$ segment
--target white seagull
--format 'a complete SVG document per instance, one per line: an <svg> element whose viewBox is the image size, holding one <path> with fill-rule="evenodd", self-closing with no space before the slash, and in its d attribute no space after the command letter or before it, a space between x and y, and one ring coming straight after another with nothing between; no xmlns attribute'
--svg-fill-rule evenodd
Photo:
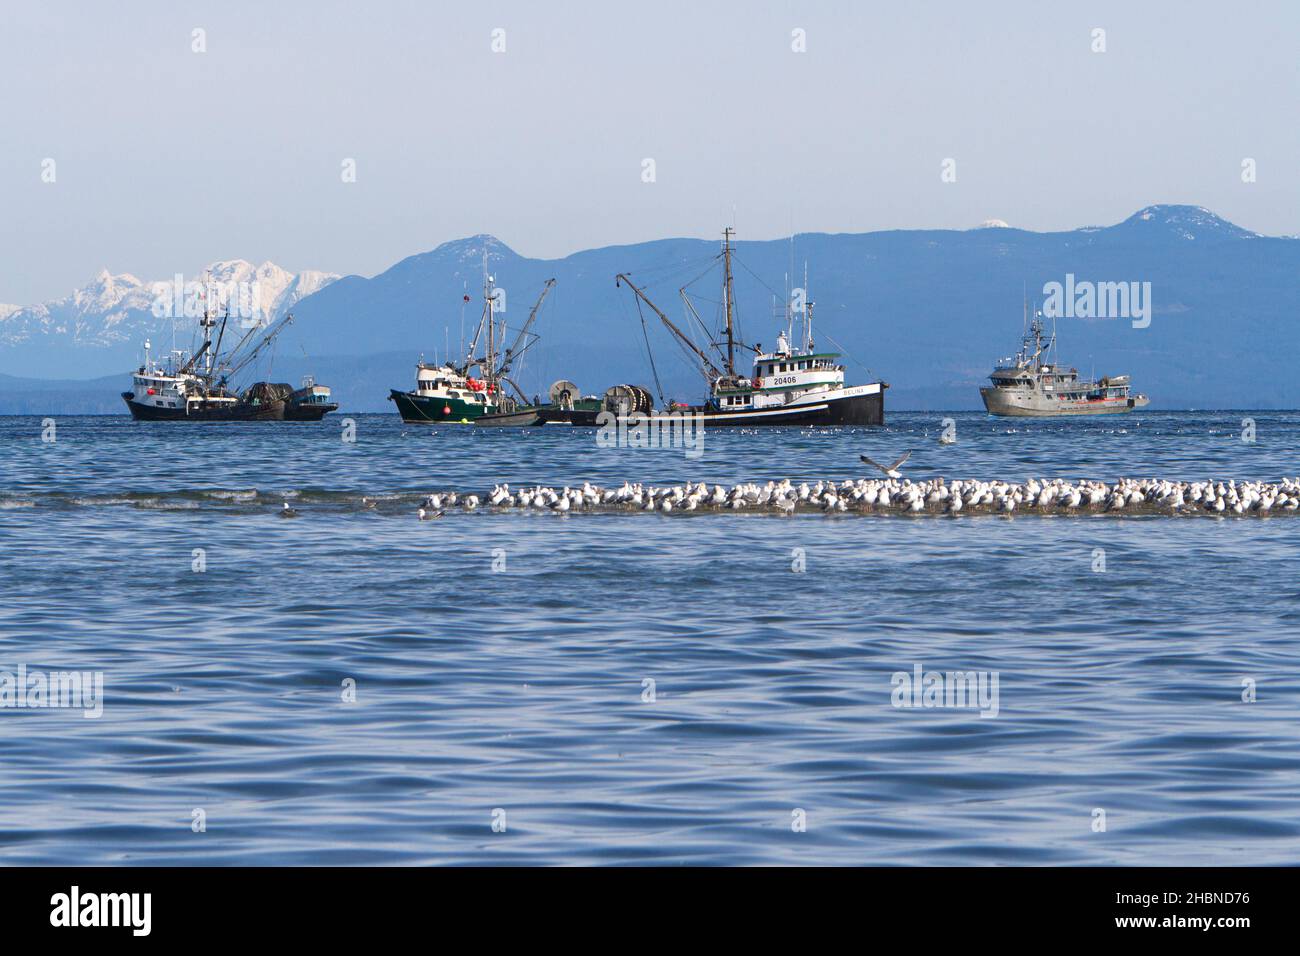
<svg viewBox="0 0 1300 956"><path fill-rule="evenodd" d="M907 461L912 451L908 450L888 467L882 465L868 457L864 455L859 455L862 461L878 469L891 479L901 479L902 475L899 469L901 465Z"/></svg>

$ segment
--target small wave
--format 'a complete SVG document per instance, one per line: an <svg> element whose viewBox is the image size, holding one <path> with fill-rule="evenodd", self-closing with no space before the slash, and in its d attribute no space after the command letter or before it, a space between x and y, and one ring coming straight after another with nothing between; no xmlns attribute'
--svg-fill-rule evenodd
<svg viewBox="0 0 1300 956"><path fill-rule="evenodd" d="M185 500L154 498L137 499L132 503L135 507L148 510L197 510L200 506L197 502L190 500Z"/></svg>

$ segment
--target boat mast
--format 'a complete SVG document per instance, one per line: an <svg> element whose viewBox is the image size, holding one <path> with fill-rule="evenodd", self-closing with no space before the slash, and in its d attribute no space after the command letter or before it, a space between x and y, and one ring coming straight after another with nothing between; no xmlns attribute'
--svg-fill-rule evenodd
<svg viewBox="0 0 1300 956"><path fill-rule="evenodd" d="M484 283L484 308L464 360L463 366L456 371L463 376L468 376L469 369L477 365L485 380L490 380L493 348L493 278L488 272L488 256L485 248L482 259ZM484 335L486 326L487 348L484 356L480 357L475 356L480 338Z"/></svg>
<svg viewBox="0 0 1300 956"><path fill-rule="evenodd" d="M730 239L733 232L732 227L725 227L724 232L724 294L727 347L726 370L729 376L735 376L734 359L733 301L733 279L731 267L731 252Z"/></svg>
<svg viewBox="0 0 1300 956"><path fill-rule="evenodd" d="M204 357L204 371L205 377L211 378L212 368L212 354L209 350L211 343L211 330L216 324L215 318L211 316L207 300L205 295L205 304L203 316L199 323L202 329L203 340L201 352L206 353Z"/></svg>
<svg viewBox="0 0 1300 956"><path fill-rule="evenodd" d="M479 368L490 395L490 388L495 372L495 320L493 288L494 278L489 272L489 257L486 244L482 251L482 264L484 283L484 310L480 325L480 331L486 330L486 344L484 356Z"/></svg>
<svg viewBox="0 0 1300 956"><path fill-rule="evenodd" d="M229 308L228 303L222 320L220 329L218 333L217 341L212 353L216 356L218 363L220 360L220 349L224 338L224 334L229 317Z"/></svg>

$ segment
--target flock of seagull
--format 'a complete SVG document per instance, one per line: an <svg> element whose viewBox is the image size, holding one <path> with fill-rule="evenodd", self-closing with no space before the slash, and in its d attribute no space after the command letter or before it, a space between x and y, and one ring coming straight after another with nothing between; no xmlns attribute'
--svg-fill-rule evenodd
<svg viewBox="0 0 1300 956"><path fill-rule="evenodd" d="M559 488L536 486L513 489L507 484L496 485L485 495L448 492L428 495L416 513L421 520L443 517L453 507L470 512L480 509L544 512L644 511L648 512L747 511L790 515L798 512L932 514L1086 513L1256 515L1296 512L1300 507L1300 476L1273 483L1252 481L1181 481L1119 478L1114 484L1096 480L1030 479L1022 483L965 479L948 481L941 477L915 482L902 476L899 470L907 454L887 467L861 456L885 477L793 483L790 479L726 486L704 482L662 485L623 482L619 487L603 487L589 483Z"/></svg>

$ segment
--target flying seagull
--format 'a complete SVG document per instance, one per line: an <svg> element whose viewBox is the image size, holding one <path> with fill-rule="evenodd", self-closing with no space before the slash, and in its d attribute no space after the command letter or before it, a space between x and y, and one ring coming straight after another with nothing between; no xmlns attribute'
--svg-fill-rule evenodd
<svg viewBox="0 0 1300 956"><path fill-rule="evenodd" d="M862 461L873 466L881 471L888 477L892 479L899 479L902 477L899 467L910 457L911 451L909 450L902 455L895 461L887 467L876 462L870 458L864 455L859 455Z"/></svg>

